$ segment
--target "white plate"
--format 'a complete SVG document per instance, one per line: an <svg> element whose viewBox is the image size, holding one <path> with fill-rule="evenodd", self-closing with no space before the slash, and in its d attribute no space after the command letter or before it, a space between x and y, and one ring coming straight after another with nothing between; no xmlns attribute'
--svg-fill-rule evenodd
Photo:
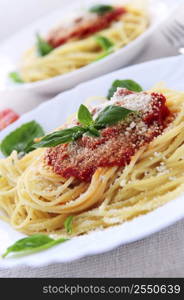
<svg viewBox="0 0 184 300"><path fill-rule="evenodd" d="M91 81L84 83L73 89L63 93L51 100L41 105L32 111L24 115L16 122L0 133L0 140L14 129L24 123L34 119L41 123L45 130L49 131L60 125L65 121L67 116L76 111L80 104L89 96L102 95L106 95L107 91L113 80L129 78L136 80L146 89L150 88L159 81L164 81L169 87L184 91L184 56L175 57L157 60L134 66L120 70ZM132 242L143 238L170 225L184 217L184 197L182 196L146 215L138 217L131 221L102 231L94 232L84 236L77 237L65 243L46 251L19 258L18 259L12 258L0 260L0 267L23 265L37 266L71 261L87 255L93 255L108 251L120 245ZM23 236L14 230L6 223L0 221L0 254L8 246Z"/></svg>
<svg viewBox="0 0 184 300"><path fill-rule="evenodd" d="M69 88L73 87L77 84L96 77L124 66L128 64L141 50L146 43L147 38L151 36L151 34L161 23L172 15L174 10L183 0L179 0L175 1L171 0L149 0L149 11L151 24L147 30L140 36L125 47L103 59L72 72L49 79L33 83L22 84L12 84L8 78L8 73L11 71L16 69L21 57L25 50L32 46L35 42L35 32L41 32L41 34L45 34L48 30L62 18L65 17L72 10L76 11L80 8L84 8L86 9L95 3L112 3L112 0L77 0L75 5L69 6L64 9L57 11L31 25L13 36L0 45L0 90L10 90L14 89L19 90L30 90L37 93L48 94L55 94ZM114 0L113 2L126 2L131 0Z"/></svg>

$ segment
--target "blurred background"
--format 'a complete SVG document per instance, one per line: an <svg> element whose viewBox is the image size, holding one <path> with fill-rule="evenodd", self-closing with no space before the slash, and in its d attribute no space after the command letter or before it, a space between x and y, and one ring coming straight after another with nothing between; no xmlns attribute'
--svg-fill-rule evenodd
<svg viewBox="0 0 184 300"><path fill-rule="evenodd" d="M43 17L49 13L62 7L67 7L65 6L70 5L77 0L0 0L0 24L1 22L0 31L0 43L2 42L17 32L41 17ZM34 94L25 92L14 93L14 91L10 92L2 91L0 94L1 101L0 102L0 110L10 107L19 113L23 113L32 109L43 101L49 99L49 95L48 97L36 96Z"/></svg>
<svg viewBox="0 0 184 300"><path fill-rule="evenodd" d="M0 0L0 20L1 24L0 29L0 41L1 41L22 28L24 26L28 25L39 18L60 7L68 5L71 5L72 2L75 2L75 0Z"/></svg>
<svg viewBox="0 0 184 300"><path fill-rule="evenodd" d="M0 20L1 24L0 29L0 43L26 27L34 22L58 9L62 9L64 7L69 6L78 1L79 0L0 0ZM20 114L24 113L32 109L36 106L44 101L49 99L54 96L53 94L45 95L46 96L41 95L26 91L20 91L15 93L14 90L3 91L4 90L0 92L0 110L4 109L8 107L13 109ZM151 38L141 53L141 54L136 56L132 59L131 64L135 64L154 59L178 54L178 48L168 42L162 34L162 25L152 34ZM183 0L170 0L174 3L180 2ZM183 13L183 9L179 11ZM167 22L171 22L170 18ZM89 0L82 0L87 2Z"/></svg>

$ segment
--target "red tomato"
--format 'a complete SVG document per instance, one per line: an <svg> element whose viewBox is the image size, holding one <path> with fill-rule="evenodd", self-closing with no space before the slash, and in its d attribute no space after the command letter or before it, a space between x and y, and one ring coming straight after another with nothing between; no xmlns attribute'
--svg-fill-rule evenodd
<svg viewBox="0 0 184 300"><path fill-rule="evenodd" d="M19 119L19 115L11 109L5 109L1 111L0 112L0 130L1 130L5 128L12 123L18 119Z"/></svg>

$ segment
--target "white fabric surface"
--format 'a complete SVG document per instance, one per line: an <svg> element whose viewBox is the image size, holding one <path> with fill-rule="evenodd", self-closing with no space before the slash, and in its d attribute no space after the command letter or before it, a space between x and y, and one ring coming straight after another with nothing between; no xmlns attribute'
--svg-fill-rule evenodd
<svg viewBox="0 0 184 300"><path fill-rule="evenodd" d="M184 220L168 228L143 240L126 245L107 253L99 255L84 258L72 263L51 265L49 266L38 268L30 268L26 267L5 269L0 269L0 277L54 277L58 278L67 277L184 277L184 241L183 237L184 233ZM145 47L141 54L132 61L132 64L156 58L173 55L176 55L178 51L173 47L167 43L158 30L149 42Z"/></svg>

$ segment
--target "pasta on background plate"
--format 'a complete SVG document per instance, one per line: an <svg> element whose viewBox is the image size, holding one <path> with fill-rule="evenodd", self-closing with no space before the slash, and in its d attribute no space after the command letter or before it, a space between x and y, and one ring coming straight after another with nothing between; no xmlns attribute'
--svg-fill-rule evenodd
<svg viewBox="0 0 184 300"><path fill-rule="evenodd" d="M12 72L10 76L12 80L19 83L28 82L33 82L47 79L73 71L104 58L108 55L127 45L143 33L149 25L149 17L147 7L147 1L143 0L134 0L127 3L123 1L118 4L112 3L112 5L99 4L92 6L87 10L76 15L76 17L65 16L66 20L62 20L61 24L52 29L44 38L37 33L35 45L24 54L21 60L18 72Z"/></svg>

